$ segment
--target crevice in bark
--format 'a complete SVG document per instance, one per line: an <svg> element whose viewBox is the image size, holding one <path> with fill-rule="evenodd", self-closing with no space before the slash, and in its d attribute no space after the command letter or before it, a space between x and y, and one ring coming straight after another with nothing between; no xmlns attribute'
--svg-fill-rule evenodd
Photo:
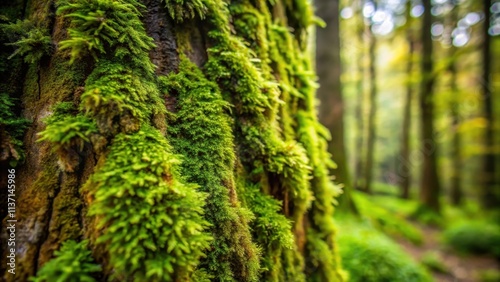
<svg viewBox="0 0 500 282"><path fill-rule="evenodd" d="M52 197L48 197L48 212L47 210L48 217L47 215L48 220L44 227L43 233L42 234L37 242L36 247L36 251L33 262L34 272L32 273L36 274L38 270L39 266L39 262L40 252L43 244L47 239L49 235L50 224L52 220L54 199L56 198L58 194L61 189L62 177L62 172L59 172L58 178L57 187L53 193Z"/></svg>

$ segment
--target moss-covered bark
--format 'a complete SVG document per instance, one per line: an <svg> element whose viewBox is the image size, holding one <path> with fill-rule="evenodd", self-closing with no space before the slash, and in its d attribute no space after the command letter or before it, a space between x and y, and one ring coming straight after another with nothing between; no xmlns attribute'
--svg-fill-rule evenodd
<svg viewBox="0 0 500 282"><path fill-rule="evenodd" d="M342 281L334 237L333 202L339 191L331 182L328 174L329 156L326 150L327 131L317 121L315 109L315 78L306 49L307 28L315 20L307 0L283 1L245 0L223 1L201 0L167 1L154 0L86 1L34 1L28 1L25 18L38 20L40 28L48 28L54 47L38 61L23 65L26 71L16 73L24 82L19 107L23 107L22 116L34 122L23 137L27 160L19 167L18 214L18 275L4 278L10 281L22 280L36 273L65 241L88 239L93 258L102 268L90 267L96 280L176 281ZM87 245L68 243L59 256L70 261L77 249ZM52 263L42 272L44 277L57 274Z"/></svg>

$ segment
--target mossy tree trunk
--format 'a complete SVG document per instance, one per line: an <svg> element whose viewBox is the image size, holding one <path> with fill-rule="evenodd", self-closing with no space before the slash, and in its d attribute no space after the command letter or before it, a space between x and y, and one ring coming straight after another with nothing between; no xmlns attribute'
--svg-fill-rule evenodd
<svg viewBox="0 0 500 282"><path fill-rule="evenodd" d="M318 97L320 101L319 110L319 121L331 131L331 138L328 143L328 149L333 159L337 166L332 172L335 176L335 181L343 185L343 193L339 199L339 209L349 212L356 213L356 207L351 195L351 191L353 187L347 164L347 157L344 139L344 105L341 88L341 68L340 45L339 18L339 1L323 0L316 0L315 5L318 16L325 21L326 27L316 29L316 67L320 85L318 92Z"/></svg>
<svg viewBox="0 0 500 282"><path fill-rule="evenodd" d="M13 73L13 78L2 75L2 89L15 104L8 112L3 107L1 115L32 121L21 137L23 145L15 148L14 137L2 148L2 156L9 147L11 153L1 164L3 169L16 164L16 226L16 276L5 272L7 250L2 248L2 272L6 281L25 281L36 274L41 281L56 281L67 263L77 261L99 265L68 274L74 279L88 274L98 281L322 281L342 281L336 250L332 200L340 191L330 180L326 139L329 133L318 122L315 110L315 78L307 52L307 27L315 21L307 0L281 1L247 0L219 1L122 0L118 1L51 1L33 0L11 4L1 3L2 12L9 10L8 22L26 18L25 24L11 24L2 29L3 38L15 43L14 47L23 48L13 60L19 67L2 69L2 74ZM54 254L64 242L89 240L90 257L83 259L78 254L86 244L67 243L60 253ZM1 48L3 58L9 56L15 48ZM29 45L20 40L22 36L30 38ZM2 209L3 224L7 213ZM10 33L17 28L17 38Z"/></svg>

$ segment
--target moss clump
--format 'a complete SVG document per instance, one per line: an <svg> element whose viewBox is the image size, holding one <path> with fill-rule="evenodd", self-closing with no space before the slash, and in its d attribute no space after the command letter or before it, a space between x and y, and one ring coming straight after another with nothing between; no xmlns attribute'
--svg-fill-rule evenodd
<svg viewBox="0 0 500 282"><path fill-rule="evenodd" d="M164 0L165 4L170 16L177 22L182 22L187 19L193 19L196 17L203 19L207 12L207 8L205 2L211 0Z"/></svg>
<svg viewBox="0 0 500 282"><path fill-rule="evenodd" d="M63 243L61 249L55 252L55 257L41 268L38 272L36 277L30 278L30 281L37 282L55 282L59 281L70 282L90 282L97 281L95 278L96 274L101 271L101 267L92 260L91 253L88 249L88 241L85 240L78 243L71 240Z"/></svg>
<svg viewBox="0 0 500 282"><path fill-rule="evenodd" d="M61 49L70 49L72 61L77 58L90 54L97 60L104 55L110 58L115 58L121 61L127 61L135 67L140 69L144 69L151 73L154 69L154 66L149 59L148 55L148 51L155 46L152 38L147 35L140 19L141 14L139 10L145 7L137 1L133 0L119 0L115 1L99 0L59 0L58 5L57 14L62 15L71 20L71 26L68 31L70 38L59 43Z"/></svg>
<svg viewBox="0 0 500 282"><path fill-rule="evenodd" d="M99 130L108 135L116 134L119 132L132 132L137 131L141 123L149 121L152 115L164 114L165 108L160 98L156 84L152 81L152 77L144 74L140 71L117 61L113 61L101 60L86 81L85 91L81 97L82 102L81 107L84 111L96 120Z"/></svg>
<svg viewBox="0 0 500 282"><path fill-rule="evenodd" d="M25 131L30 123L28 120L18 117L13 111L15 106L14 99L4 93L0 93L0 157L0 161L10 161L11 166L15 166L19 161L23 161L25 156L22 140Z"/></svg>
<svg viewBox="0 0 500 282"><path fill-rule="evenodd" d="M49 54L52 50L52 41L50 36L48 30L37 26L31 21L26 19L22 21L18 20L14 23L0 25L1 31L7 35L11 42L7 44L15 47L16 49L12 55L10 55L9 59L17 55L23 56L26 63L36 63L44 56Z"/></svg>
<svg viewBox="0 0 500 282"><path fill-rule="evenodd" d="M203 252L209 245L210 237L202 231L209 225L202 217L205 195L196 191L195 185L182 182L177 170L179 162L178 156L172 154L169 145L159 131L147 125L143 125L139 131L130 135L122 133L116 136L111 145L111 149L102 167L91 178L91 184L88 184L90 194L94 199L89 209L89 215L99 218L97 229L101 228L102 236L97 238L97 244L103 244L109 252L110 269L114 270L113 276L117 279L130 278L134 281L176 281L187 278L194 270Z"/></svg>
<svg viewBox="0 0 500 282"><path fill-rule="evenodd" d="M195 64L183 57L179 66L179 73L173 73L163 80L163 85L166 91L177 99L176 111L173 115L167 131L173 146L178 153L182 154L185 158L181 166L181 171L188 181L199 184L203 192L209 193L205 210L205 218L212 224L211 231L215 239L212 243L212 247L201 265L211 275L222 281L256 281L259 267L257 247L252 243L248 223L248 212L238 206L235 188L233 172L235 159L232 132L228 113L230 109L228 103L223 100L217 85L207 80Z"/></svg>
<svg viewBox="0 0 500 282"><path fill-rule="evenodd" d="M79 153L83 150L85 143L90 142L90 136L97 133L97 127L93 120L80 114L77 114L72 103L64 102L56 106L52 115L45 119L46 129L37 134L41 137L37 141L48 141L53 144L53 148L57 153L59 157L59 164L64 171L73 172L79 163L80 160Z"/></svg>

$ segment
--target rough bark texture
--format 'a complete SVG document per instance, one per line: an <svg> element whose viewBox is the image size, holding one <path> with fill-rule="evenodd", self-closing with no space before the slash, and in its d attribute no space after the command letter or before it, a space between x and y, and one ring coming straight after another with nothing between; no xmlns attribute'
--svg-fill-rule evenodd
<svg viewBox="0 0 500 282"><path fill-rule="evenodd" d="M352 183L348 169L344 133L344 103L342 95L340 78L342 71L341 67L340 50L339 15L339 1L315 0L316 5L317 15L325 21L327 27L316 29L316 68L320 86L317 92L318 97L321 102L319 108L319 121L328 128L331 133L331 139L328 143L328 150L337 166L332 172L335 177L335 181L342 184L344 192L339 199L340 209L355 212L356 208L351 196Z"/></svg>
<svg viewBox="0 0 500 282"><path fill-rule="evenodd" d="M15 5L2 3L0 9L12 8L9 21L25 18L36 24L32 28L48 29L53 48L38 61L26 64L17 56L19 66L9 70L15 79L2 75L2 90L17 100L14 113L31 121L22 139L26 154L24 160L13 155L1 162L1 186L10 160L19 160L16 170L16 275L5 272L7 250L2 246L0 271L5 281L26 281L30 276L43 275L52 281L59 278L53 271L58 258L54 252L67 242L89 240L90 260L103 268L91 275L99 281L269 281L328 281L342 281L336 251L332 200L339 192L329 179L325 146L327 134L317 120L315 109L314 80L307 50L307 28L313 21L312 9L306 1L226 1L201 1L121 0L94 12L106 11L103 17L111 24L124 18L115 16L125 10L128 20L118 28L131 28L119 36L131 36L124 42L101 42L104 52L95 49L75 56L71 51L85 50L68 30L85 28L75 23L86 18L70 16L87 11L89 1L71 1L80 4L58 12L54 1L32 0ZM72 133L79 133L66 144L49 133L68 128L74 120L83 121ZM2 59L15 50L1 47ZM0 211L5 226L7 212Z"/></svg>
<svg viewBox="0 0 500 282"><path fill-rule="evenodd" d="M421 140L420 145L422 149L423 158L422 171L420 182L420 199L423 206L430 209L435 212L439 212L440 208L439 197L441 189L437 172L437 144L434 138L434 82L435 80L433 72L433 50L431 34L432 17L431 10L431 0L423 0L423 5L425 10L423 15L421 32L422 52L422 67L421 65L422 76L419 99L420 99L421 117Z"/></svg>

